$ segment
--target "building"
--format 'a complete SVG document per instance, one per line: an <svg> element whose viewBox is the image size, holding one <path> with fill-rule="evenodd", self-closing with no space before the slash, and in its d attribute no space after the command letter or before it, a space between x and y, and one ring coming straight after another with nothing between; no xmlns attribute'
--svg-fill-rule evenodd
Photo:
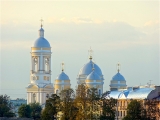
<svg viewBox="0 0 160 120"><path fill-rule="evenodd" d="M97 88L99 94L101 95L103 92L103 86L104 82L103 82L104 80L102 72L99 66L93 62L91 53L92 51L91 49L90 52L89 62L84 65L80 70L77 78L77 83L78 85L82 84L86 84L88 87L89 88L93 88L91 87Z"/></svg>
<svg viewBox="0 0 160 120"><path fill-rule="evenodd" d="M68 76L64 71L64 64L62 64L62 71L57 77L55 80L54 86L51 82L51 53L52 55L50 43L44 38L44 30L42 25L41 23L41 27L39 31L39 37L31 48L31 65L30 78L30 82L26 89L27 89L27 104L35 102L39 102L42 106L45 104L46 100L50 95L55 93L59 94L62 90L70 88L71 84L71 82ZM146 99L151 100L156 98L158 99L160 95L160 90L158 86L145 86L131 87L127 87L126 80L124 76L120 73L120 64L118 64L117 67L117 71L118 71L112 78L110 82L110 92L109 96L106 97L106 99L113 98L117 99L118 101L116 109L117 111L116 116L117 114L117 119L121 120L127 113L126 108L131 99L143 100ZM89 88L97 88L99 94L100 96L103 92L104 77L100 68L97 64L94 63L92 56L92 50L90 50L89 62L84 65L80 70L77 76L77 85L84 84Z"/></svg>
<svg viewBox="0 0 160 120"><path fill-rule="evenodd" d="M35 102L39 102L41 105L45 103L47 98L48 97L52 94L54 93L53 85L51 82L51 47L49 43L44 37L44 30L42 25L41 23L41 27L39 31L39 38L35 41L33 46L31 48L31 65L30 78L30 82L26 89L27 89L27 104Z"/></svg>
<svg viewBox="0 0 160 120"><path fill-rule="evenodd" d="M50 44L44 37L44 31L42 23L39 32L39 38L35 41L33 46L31 48L31 65L30 78L30 82L26 89L27 89L27 104L31 103L36 102L40 103L40 105L44 105L46 100L50 95L54 93L59 94L63 89L67 89L71 86L69 77L68 76L64 71L64 67L63 69L64 64L62 64L62 71L57 77L55 80L54 87L52 82L51 84L51 48ZM81 68L77 78L78 82L77 81L78 85L83 84L85 84L90 88L94 87L97 88L99 94L101 95L103 92L103 88L104 80L102 72L98 65L97 65L93 62L91 52L92 54L92 50L90 50L90 55L89 59L90 59L88 63L86 64Z"/></svg>
<svg viewBox="0 0 160 120"><path fill-rule="evenodd" d="M124 79L123 75L120 74L120 64L119 63L117 64L118 70L117 68L118 73L117 71L116 75L113 76L110 84L110 90L112 91L122 89L126 89L127 87L125 77Z"/></svg>
<svg viewBox="0 0 160 120"><path fill-rule="evenodd" d="M137 87L128 87L127 89L123 89L115 91L114 89L114 91L110 91L110 92L106 97L106 99L113 98L118 100L116 107L116 119L118 120L122 120L127 114L127 107L130 102L132 99L136 99L136 100L144 102L146 100L153 100L159 96L160 96L160 86L139 86Z"/></svg>
<svg viewBox="0 0 160 120"><path fill-rule="evenodd" d="M55 81L54 88L54 93L59 94L62 90L67 89L69 89L71 85L70 82L70 80L67 74L65 74L64 69L64 63L62 63L62 71L57 77Z"/></svg>
<svg viewBox="0 0 160 120"><path fill-rule="evenodd" d="M18 116L18 111L19 107L23 104L27 104L27 100L19 98L12 100L10 100L10 101L12 108L12 112L15 113L16 116Z"/></svg>

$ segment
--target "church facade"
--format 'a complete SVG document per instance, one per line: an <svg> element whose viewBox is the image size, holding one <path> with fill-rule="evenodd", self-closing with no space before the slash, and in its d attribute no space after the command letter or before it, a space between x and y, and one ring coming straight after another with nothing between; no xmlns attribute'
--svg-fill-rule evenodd
<svg viewBox="0 0 160 120"><path fill-rule="evenodd" d="M63 90L71 87L71 83L69 78L67 74L64 71L64 63L62 63L62 71L57 77L55 80L54 85L51 81L51 53L52 55L50 43L44 38L44 30L42 25L41 23L41 27L39 31L39 38L35 41L33 46L31 48L31 65L30 78L30 82L27 87L27 104L35 102L39 102L42 106L44 104L46 100L50 95L55 93L58 94ZM80 70L77 79L77 83L78 85L83 84L87 84L85 85L89 88L93 88L91 87L97 88L97 89L100 96L103 92L103 88L104 80L102 72L99 66L93 62L92 57L91 53L90 55L89 60L89 62L84 65ZM90 54L92 51L90 49Z"/></svg>

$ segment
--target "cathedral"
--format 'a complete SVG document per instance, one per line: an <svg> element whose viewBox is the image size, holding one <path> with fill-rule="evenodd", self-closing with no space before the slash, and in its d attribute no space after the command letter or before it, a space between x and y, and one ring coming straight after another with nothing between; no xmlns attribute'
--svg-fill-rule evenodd
<svg viewBox="0 0 160 120"><path fill-rule="evenodd" d="M31 65L30 78L30 82L26 89L27 89L27 104L35 102L39 102L42 106L44 104L47 98L53 94L59 94L62 90L67 89L71 87L71 82L67 74L65 73L64 68L64 63L62 63L62 70L60 74L55 78L54 85L51 81L51 54L52 54L51 50L51 46L49 42L44 38L44 30L42 25L41 23L41 27L39 31L39 38L35 41L33 46L31 48ZM92 54L90 54L88 63L85 64L80 70L78 74L77 81L77 85L84 84L86 84L88 88L93 88L91 87L97 88L99 96L103 93L103 89L104 79L102 72L99 66L93 62L92 58ZM117 74L113 76L112 81L111 79L110 90L112 90L125 89L127 86L124 77L120 74L119 65L118 63L118 72ZM92 50L90 50L90 53L92 53Z"/></svg>

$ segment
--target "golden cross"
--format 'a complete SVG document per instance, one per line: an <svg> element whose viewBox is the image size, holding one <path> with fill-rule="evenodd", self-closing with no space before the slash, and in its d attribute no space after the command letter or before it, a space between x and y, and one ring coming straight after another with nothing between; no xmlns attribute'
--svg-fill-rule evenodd
<svg viewBox="0 0 160 120"><path fill-rule="evenodd" d="M92 51L91 46L89 52L88 50L90 57L89 59L92 59L93 49Z"/></svg>
<svg viewBox="0 0 160 120"><path fill-rule="evenodd" d="M120 63L117 64L118 72L120 71Z"/></svg>
<svg viewBox="0 0 160 120"><path fill-rule="evenodd" d="M41 28L44 26L42 25L43 19L42 18L40 19L41 23Z"/></svg>
<svg viewBox="0 0 160 120"><path fill-rule="evenodd" d="M62 64L62 71L64 71L64 63L62 62L61 66Z"/></svg>

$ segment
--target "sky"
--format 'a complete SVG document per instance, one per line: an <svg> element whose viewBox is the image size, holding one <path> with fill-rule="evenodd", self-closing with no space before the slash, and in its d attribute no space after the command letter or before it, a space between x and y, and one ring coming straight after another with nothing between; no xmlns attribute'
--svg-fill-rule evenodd
<svg viewBox="0 0 160 120"><path fill-rule="evenodd" d="M76 79L80 69L89 61L88 57L89 57L88 51L91 47L93 51L93 60L101 69L104 76L104 86L103 84L104 91L109 90L110 81L117 72L117 66L118 61L121 65L120 72L125 78L128 86L146 85L151 79L151 84L160 85L160 75L159 67L160 69L159 58L159 26L159 15L160 9L158 0L124 0L126 1L119 0L93 1L89 0L77 1L79 0L71 1L53 1L49 0L45 1L29 1L1 0L0 3L0 94L8 94L12 99L21 98L26 98L26 88L30 80L31 60L30 62L31 53L31 48L38 37L38 31L40 28L40 19L44 19L43 26L45 33L45 38L49 41L52 48L52 68L51 66L52 74L52 84L61 70L61 63L65 62L65 72L69 77L71 81L71 86L74 90L77 83Z"/></svg>

